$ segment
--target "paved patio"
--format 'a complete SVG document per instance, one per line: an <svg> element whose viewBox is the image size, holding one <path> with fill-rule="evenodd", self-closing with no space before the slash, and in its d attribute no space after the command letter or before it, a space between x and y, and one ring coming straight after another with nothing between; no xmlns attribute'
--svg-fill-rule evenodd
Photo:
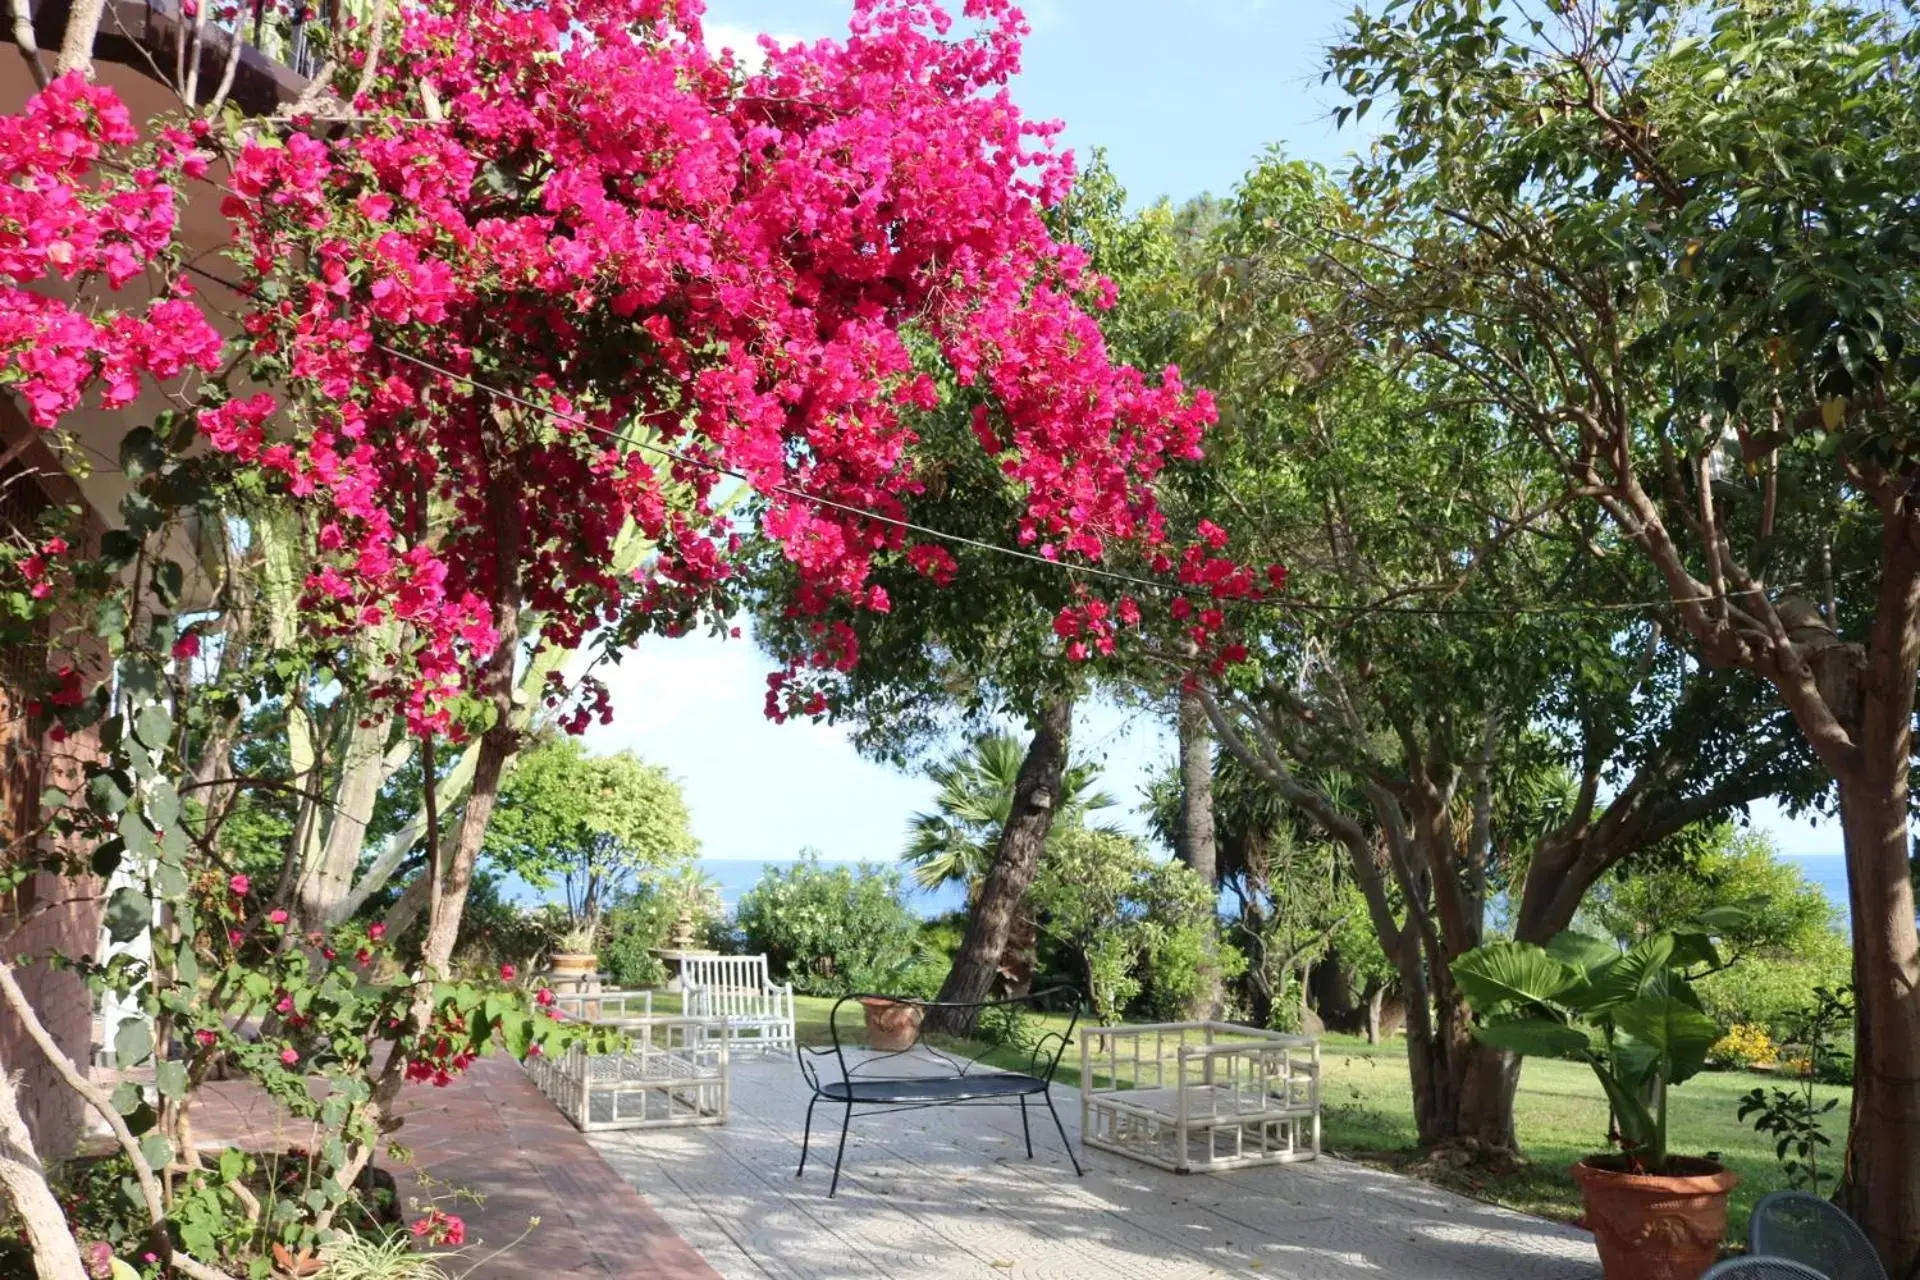
<svg viewBox="0 0 1920 1280"><path fill-rule="evenodd" d="M1005 1276L1086 1280L1251 1275L1307 1280L1589 1280L1599 1274L1590 1235L1467 1199L1418 1181L1333 1159L1181 1177L1097 1151L1081 1153L1088 1175L1077 1181L1044 1115L1034 1124L1035 1160L1025 1160L1016 1108L950 1108L854 1118L839 1196L826 1196L839 1117L821 1107L806 1178L793 1177L807 1096L791 1058L740 1057L734 1063L731 1120L725 1127L592 1133L590 1142L726 1280L955 1280ZM1055 1089L1062 1118L1077 1144L1079 1107L1075 1090Z"/></svg>

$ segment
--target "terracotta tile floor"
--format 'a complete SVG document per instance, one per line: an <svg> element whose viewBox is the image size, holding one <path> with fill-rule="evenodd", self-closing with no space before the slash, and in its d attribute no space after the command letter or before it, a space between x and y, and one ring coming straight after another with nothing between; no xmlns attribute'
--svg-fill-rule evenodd
<svg viewBox="0 0 1920 1280"><path fill-rule="evenodd" d="M414 1170L398 1170L402 1200L446 1193L444 1186L423 1192L418 1174L483 1196L482 1203L440 1201L468 1223L468 1244L450 1270L487 1280L564 1276L644 1277L648 1280L718 1280L717 1274L542 1096L513 1062L485 1057L447 1089L408 1086L399 1103L406 1123L392 1136L414 1153ZM206 1084L194 1113L196 1137L201 1144L239 1143L257 1148L310 1142L309 1132L244 1081ZM534 1216L541 1220L521 1242L496 1257L495 1251L519 1237Z"/></svg>

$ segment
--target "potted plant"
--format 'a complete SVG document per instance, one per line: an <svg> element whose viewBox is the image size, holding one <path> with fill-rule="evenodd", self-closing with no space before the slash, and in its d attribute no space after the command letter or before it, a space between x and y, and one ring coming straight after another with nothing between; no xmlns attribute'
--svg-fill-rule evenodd
<svg viewBox="0 0 1920 1280"><path fill-rule="evenodd" d="M1456 983L1482 1019L1474 1034L1484 1043L1513 1053L1558 1056L1587 1062L1609 1100L1616 1151L1588 1156L1571 1169L1583 1190L1586 1224L1594 1234L1607 1280L1695 1280L1717 1260L1725 1230L1727 1196L1739 1178L1712 1159L1675 1155L1669 1150L1667 1091L1697 1074L1724 1031L1705 1015L1690 982L1695 970L1719 967L1708 923L1652 936L1625 952L1598 938L1567 931L1546 947L1516 942L1490 943L1460 957L1452 967Z"/></svg>
<svg viewBox="0 0 1920 1280"><path fill-rule="evenodd" d="M595 974L598 969L596 948L599 926L597 919L588 918L573 921L555 936L554 947L550 957L550 968L553 977L578 983Z"/></svg>
<svg viewBox="0 0 1920 1280"><path fill-rule="evenodd" d="M913 956L891 965L869 967L855 974L854 989L869 993L857 997L864 1011L869 1047L878 1052L901 1052L911 1048L916 1040L925 1012L923 1004L938 988L938 977L925 958Z"/></svg>

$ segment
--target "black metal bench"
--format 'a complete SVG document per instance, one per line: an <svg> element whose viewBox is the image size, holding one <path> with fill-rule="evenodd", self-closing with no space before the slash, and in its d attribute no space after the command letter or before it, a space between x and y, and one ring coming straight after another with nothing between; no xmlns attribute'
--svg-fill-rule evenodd
<svg viewBox="0 0 1920 1280"><path fill-rule="evenodd" d="M919 1001L871 994L846 995L834 1004L829 1017L830 1044L797 1047L800 1070L812 1092L807 1111L798 1176L805 1175L814 1109L823 1100L844 1110L829 1197L836 1194L850 1122L855 1108L900 1111L952 1105L1019 1105L1028 1159L1034 1158L1027 1105L1035 1097L1046 1105L1077 1175L1083 1174L1050 1094L1052 1080L1078 1021L1079 1008L1070 991L1059 989L1006 999L968 1003ZM959 1050L964 1041L954 1040L949 1047L927 1037L934 1032L926 1024L977 1026L981 1017L999 1009L1037 1009L1065 998L1071 1013L1065 1031L1048 1031L1031 1043L1026 1071L1009 1071L979 1061ZM905 1048L870 1049L863 1032L842 1033L842 1011L854 1005L864 1028L865 1011L860 1002L875 1000L908 1006L920 1012Z"/></svg>

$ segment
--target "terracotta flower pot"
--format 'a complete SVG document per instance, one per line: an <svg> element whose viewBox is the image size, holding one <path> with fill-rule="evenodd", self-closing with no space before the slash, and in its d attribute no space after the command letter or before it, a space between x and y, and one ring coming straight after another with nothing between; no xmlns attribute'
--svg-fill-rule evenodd
<svg viewBox="0 0 1920 1280"><path fill-rule="evenodd" d="M1592 1156L1576 1164L1570 1172L1583 1188L1587 1226L1594 1234L1606 1280L1697 1280L1718 1258L1726 1226L1728 1193L1739 1181L1738 1175L1709 1160L1675 1158L1673 1174L1657 1175L1628 1172L1623 1157Z"/></svg>
<svg viewBox="0 0 1920 1280"><path fill-rule="evenodd" d="M572 982L576 984L581 980L591 976L597 972L597 954L591 953L554 952L549 958L550 976L557 980Z"/></svg>
<svg viewBox="0 0 1920 1280"><path fill-rule="evenodd" d="M916 1004L879 998L862 998L869 1046L879 1052L900 1052L912 1047L925 1011Z"/></svg>

